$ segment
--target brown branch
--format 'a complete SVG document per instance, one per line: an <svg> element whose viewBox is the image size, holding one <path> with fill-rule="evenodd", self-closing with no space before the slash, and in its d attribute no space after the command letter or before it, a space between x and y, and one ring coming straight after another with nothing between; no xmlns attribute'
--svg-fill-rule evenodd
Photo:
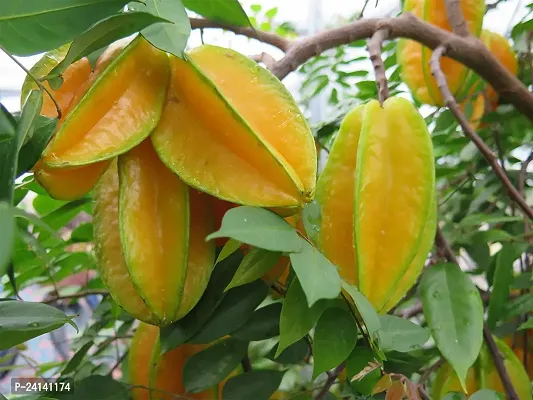
<svg viewBox="0 0 533 400"><path fill-rule="evenodd" d="M438 251L441 252L443 257L449 262L459 265L458 259L456 258L455 254L446 239L440 227L437 225L435 240L435 243Z"/></svg>
<svg viewBox="0 0 533 400"><path fill-rule="evenodd" d="M51 298L49 298L43 301L43 303L48 304L50 304L60 300L77 298L86 297L92 295L107 295L109 292L106 290L86 290L81 292L80 292L69 295L55 296Z"/></svg>
<svg viewBox="0 0 533 400"><path fill-rule="evenodd" d="M268 70L272 69L276 62L276 60L270 55L267 53L263 52L260 54L258 54L250 56L251 59L258 63L261 62L265 65Z"/></svg>
<svg viewBox="0 0 533 400"><path fill-rule="evenodd" d="M291 44L291 41L273 33L257 30L247 27L240 27L200 18L189 18L191 26L194 29L217 28L227 30L239 35L242 35L271 45L285 52Z"/></svg>
<svg viewBox="0 0 533 400"><path fill-rule="evenodd" d="M318 394L315 399L318 400L323 400L338 377L341 374L345 367L345 363L343 362L332 371L327 371L328 377L326 381L326 382Z"/></svg>
<svg viewBox="0 0 533 400"><path fill-rule="evenodd" d="M526 116L533 121L533 96L517 77L507 70L484 45L481 41L472 37L464 38L432 25L425 23L410 13L404 13L398 17L386 18L371 18L358 20L341 27L321 32L313 36L295 41L289 47L284 57L278 61L272 71L278 78L282 79L310 59L326 50L350 43L356 40L370 38L378 29L389 28L391 39L402 37L414 40L432 49L436 48L445 42L449 45L447 56L460 62L476 72L486 81L504 98Z"/></svg>
<svg viewBox="0 0 533 400"><path fill-rule="evenodd" d="M487 344L492 357L499 376L501 380L507 396L508 400L520 400L508 374L505 366L503 357L498 348L486 323L484 323L483 330L483 335Z"/></svg>
<svg viewBox="0 0 533 400"><path fill-rule="evenodd" d="M446 361L445 359L441 357L441 358L427 368L421 371L422 373L419 383L420 385L424 385L425 383L429 378L431 374L439 369Z"/></svg>
<svg viewBox="0 0 533 400"><path fill-rule="evenodd" d="M460 4L460 0L444 0L447 16L453 31L459 36L468 37L470 34L467 23L464 17Z"/></svg>
<svg viewBox="0 0 533 400"><path fill-rule="evenodd" d="M520 193L514 186L499 163L497 157L471 126L465 115L460 109L447 84L446 78L440 66L440 61L443 55L447 53L447 46L441 45L435 49L430 60L431 69L447 106L459 123L462 128L464 133L476 146L492 168L507 191L509 196L520 208L526 216L533 220L533 210L527 203Z"/></svg>
<svg viewBox="0 0 533 400"><path fill-rule="evenodd" d="M383 106L383 102L388 98L390 94L387 80L385 67L381 55L381 50L383 42L388 39L390 32L388 28L383 28L376 31L368 42L367 48L370 56L375 73L375 78L378 89L378 97L381 105Z"/></svg>

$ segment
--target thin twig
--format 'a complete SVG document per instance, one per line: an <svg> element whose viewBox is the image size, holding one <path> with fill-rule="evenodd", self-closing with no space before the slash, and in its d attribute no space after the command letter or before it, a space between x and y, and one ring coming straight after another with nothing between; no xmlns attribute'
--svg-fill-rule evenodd
<svg viewBox="0 0 533 400"><path fill-rule="evenodd" d="M250 38L259 40L260 41L271 45L283 51L287 50L291 44L291 41L280 36L274 33L266 32L247 27L240 27L228 24L220 23L215 21L199 18L189 18L192 28L195 29L218 28L230 31L236 34L246 36Z"/></svg>
<svg viewBox="0 0 533 400"><path fill-rule="evenodd" d="M383 102L388 98L390 94L387 80L385 67L381 55L381 50L383 42L389 38L390 30L386 28L376 30L368 42L367 48L370 56L375 73L375 78L378 89L378 97L381 105L383 106Z"/></svg>
<svg viewBox="0 0 533 400"><path fill-rule="evenodd" d="M485 322L484 324L483 329L483 335L487 344L499 376L501 380L505 390L508 400L520 400L509 376L505 366L503 357L499 350L489 329Z"/></svg>
<svg viewBox="0 0 533 400"><path fill-rule="evenodd" d="M419 384L422 385L428 380L431 374L439 369L446 361L445 359L441 357L441 358L427 368L422 371L422 375L419 381Z"/></svg>
<svg viewBox="0 0 533 400"><path fill-rule="evenodd" d="M440 226L437 226L435 240L435 242L438 252L439 250L447 261L459 265L458 259L444 236Z"/></svg>
<svg viewBox="0 0 533 400"><path fill-rule="evenodd" d="M2 47L0 45L0 49L12 60L34 81L39 88L47 93L53 102L55 106L57 111L58 119L61 119L62 115L61 109L59 105L54 97L47 87L43 85L37 77L32 73L21 63L12 55Z"/></svg>
<svg viewBox="0 0 533 400"><path fill-rule="evenodd" d="M332 371L330 373L328 370L328 377L325 384L324 385L321 390L318 394L315 399L320 400L324 399L327 394L329 390L336 380L340 374L341 374L345 367L345 363L343 362Z"/></svg>
<svg viewBox="0 0 533 400"><path fill-rule="evenodd" d="M440 61L443 55L447 52L447 47L441 44L433 53L430 60L431 69L447 106L450 110L461 126L465 135L473 142L492 168L507 191L509 196L520 208L527 217L533 220L533 210L514 186L503 170L498 161L497 157L471 126L465 115L460 109L448 86L446 78L440 66Z"/></svg>
<svg viewBox="0 0 533 400"><path fill-rule="evenodd" d="M111 376L115 370L119 367L126 358L128 355L129 351L127 349L117 360L116 362L111 369L108 375L110 375Z"/></svg>
<svg viewBox="0 0 533 400"><path fill-rule="evenodd" d="M363 18L364 14L365 11L368 4L370 0L365 0L365 2L362 8L359 17L358 15L358 19L359 19Z"/></svg>
<svg viewBox="0 0 533 400"><path fill-rule="evenodd" d="M461 7L460 0L444 0L447 16L453 31L455 33L460 36L467 37L470 35L467 23L462 11Z"/></svg>
<svg viewBox="0 0 533 400"><path fill-rule="evenodd" d="M104 290L86 290L84 291L68 295L56 296L47 299L43 301L43 303L48 304L50 304L60 300L69 299L79 298L88 296L93 295L105 295L109 293L108 291Z"/></svg>

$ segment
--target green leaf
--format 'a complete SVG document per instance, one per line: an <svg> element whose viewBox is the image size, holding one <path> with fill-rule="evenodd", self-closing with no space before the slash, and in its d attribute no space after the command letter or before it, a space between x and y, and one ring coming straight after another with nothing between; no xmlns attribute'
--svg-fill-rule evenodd
<svg viewBox="0 0 533 400"><path fill-rule="evenodd" d="M32 137L21 148L18 158L17 177L29 171L36 164L49 141L53 135L57 126L58 118L49 118L42 116L38 116L35 124L35 128Z"/></svg>
<svg viewBox="0 0 533 400"><path fill-rule="evenodd" d="M230 238L224 245L219 254L216 260L215 265L224 260L236 251L242 246L242 242L234 240L235 239Z"/></svg>
<svg viewBox="0 0 533 400"><path fill-rule="evenodd" d="M309 307L312 307L318 300L325 299L333 299L339 296L341 289L341 280L336 268L329 260L312 245L302 239L302 250L298 253L290 253L291 264L300 282L302 288L306 296Z"/></svg>
<svg viewBox="0 0 533 400"><path fill-rule="evenodd" d="M252 315L254 311L265 298L268 293L268 287L261 279L246 285L237 287L228 291L200 331L189 340L189 343L203 344L207 344L228 334L241 327Z"/></svg>
<svg viewBox="0 0 533 400"><path fill-rule="evenodd" d="M12 205L4 201L0 201L0 274L0 278L3 277L6 272L10 262L14 244L15 225Z"/></svg>
<svg viewBox="0 0 533 400"><path fill-rule="evenodd" d="M314 199L312 202L305 205L302 212L302 219L305 231L308 237L312 242L316 242L320 230L321 218L321 209L318 203Z"/></svg>
<svg viewBox="0 0 533 400"><path fill-rule="evenodd" d="M73 390L59 396L59 400L92 400L96 399L103 400L129 400L130 398L128 388L123 384L114 380L109 376L92 375L72 385Z"/></svg>
<svg viewBox="0 0 533 400"><path fill-rule="evenodd" d="M4 107L0 102L0 130L4 135L8 135L11 139L0 142L0 200L4 200L11 204L13 199L14 188L15 170L17 164L17 160L19 147L19 141L17 137L18 132L14 118Z"/></svg>
<svg viewBox="0 0 533 400"><path fill-rule="evenodd" d="M483 305L478 291L468 276L455 264L437 264L426 271L423 276L420 287L424 315L436 344L443 356L455 370L464 389L467 371L474 363L479 354L483 339L482 335L483 325Z"/></svg>
<svg viewBox="0 0 533 400"><path fill-rule="evenodd" d="M377 359L372 350L367 347L360 346L356 346L351 353L346 362L346 374L348 379L351 380L355 376L361 377L351 382L353 388L357 392L364 395L370 395L375 385L381 377L379 367L370 367L370 364L378 365ZM368 369L365 374L361 372L366 368Z"/></svg>
<svg viewBox="0 0 533 400"><path fill-rule="evenodd" d="M52 77L63 73L72 63L120 39L133 34L153 24L162 22L167 23L172 22L151 13L141 12L131 12L114 15L99 21L84 32L75 38L70 46L67 54L61 62L51 70L48 76Z"/></svg>
<svg viewBox="0 0 533 400"><path fill-rule="evenodd" d="M517 330L533 329L533 318L531 318L521 324Z"/></svg>
<svg viewBox="0 0 533 400"><path fill-rule="evenodd" d="M258 248L252 248L245 256L229 285L226 287L225 291L235 287L247 284L261 278L266 273L271 270L280 258L282 253L278 252L274 252Z"/></svg>
<svg viewBox="0 0 533 400"><path fill-rule="evenodd" d="M81 0L75 1L41 0L33 0L31 1L16 1L0 2L0 46L12 54L20 56L27 56L36 54L56 48L70 41L96 22L120 11L130 0Z"/></svg>
<svg viewBox="0 0 533 400"><path fill-rule="evenodd" d="M448 393L441 399L444 400L465 400L466 398L467 397L463 394L458 392L450 392L452 393Z"/></svg>
<svg viewBox="0 0 533 400"><path fill-rule="evenodd" d="M476 392L471 395L470 400L504 400L505 396L502 394L489 389L483 389Z"/></svg>
<svg viewBox="0 0 533 400"><path fill-rule="evenodd" d="M531 311L533 311L533 293L527 293L516 298L508 302L506 305L505 311L506 311L504 319L510 319L517 316L529 313Z"/></svg>
<svg viewBox="0 0 533 400"><path fill-rule="evenodd" d="M279 347L279 343L274 346L271 350L265 357L279 364L285 365L294 364L298 364L302 362L309 353L309 345L305 339L300 339L294 343L289 346L284 350L276 358L276 354Z"/></svg>
<svg viewBox="0 0 533 400"><path fill-rule="evenodd" d="M43 96L41 90L31 90L24 104L20 118L17 127L17 151L19 151L22 146L26 141L31 139L33 135L36 122L39 117L42 108L43 100Z"/></svg>
<svg viewBox="0 0 533 400"><path fill-rule="evenodd" d="M89 342L84 344L72 357L67 364L61 373L62 376L72 373L73 373L83 360L87 353L94 343L93 341L89 341Z"/></svg>
<svg viewBox="0 0 533 400"><path fill-rule="evenodd" d="M507 222L513 222L522 221L522 217L506 216L504 215L500 216L496 215L478 214L472 214L467 216L460 221L460 225L465 226L479 225L484 223L489 224L495 224Z"/></svg>
<svg viewBox="0 0 533 400"><path fill-rule="evenodd" d="M183 383L187 392L195 393L203 391L219 383L231 373L238 365L247 352L248 346L248 342L242 341L233 338L230 338L220 341L204 350L193 355L187 360L183 368Z"/></svg>
<svg viewBox="0 0 533 400"><path fill-rule="evenodd" d="M280 320L280 343L276 353L276 357L285 349L290 345L305 336L312 328L328 304L326 301L319 301L310 308L308 306L305 295L297 278L293 279L283 303Z"/></svg>
<svg viewBox="0 0 533 400"><path fill-rule="evenodd" d="M70 241L75 242L88 242L92 241L94 237L93 232L93 224L91 223L83 223L85 224L80 224L78 227L73 230L71 234Z"/></svg>
<svg viewBox="0 0 533 400"><path fill-rule="evenodd" d="M496 266L493 279L493 286L488 309L487 325L491 331L495 328L497 323L504 313L506 305L508 301L510 291L510 287L513 281L513 263L520 254L516 250L515 246L511 244L504 244L496 257Z"/></svg>
<svg viewBox="0 0 533 400"><path fill-rule="evenodd" d="M357 341L358 329L355 321L352 315L345 310L337 307L325 309L318 321L315 329L313 345L314 368L313 373L313 381L320 374L335 367L345 360L349 356Z"/></svg>
<svg viewBox="0 0 533 400"><path fill-rule="evenodd" d="M292 226L282 218L276 214L265 209L247 206L233 208L227 211L222 220L221 228L216 232L209 235L206 240L209 240L222 237L229 237L241 242L272 251L287 252L299 252L302 248L302 240Z"/></svg>
<svg viewBox="0 0 533 400"><path fill-rule="evenodd" d="M232 336L240 340L253 341L258 341L274 337L279 335L279 326L282 307L282 303L274 303L260 308L256 310L243 326L232 333Z"/></svg>
<svg viewBox="0 0 533 400"><path fill-rule="evenodd" d="M391 315L379 315L382 329L380 332L380 346L382 350L386 352L389 351L407 352L418 349L428 341L430 334L428 330L410 321Z"/></svg>
<svg viewBox="0 0 533 400"><path fill-rule="evenodd" d="M219 22L239 26L251 26L250 22L246 14L238 0L212 0L208 1L202 0L182 0L185 7L208 19Z"/></svg>
<svg viewBox="0 0 533 400"><path fill-rule="evenodd" d="M257 399L270 399L280 385L285 372L279 371L260 370L258 371L253 371L238 375L228 380L223 387L222 396L224 400L249 400L254 398Z"/></svg>
<svg viewBox="0 0 533 400"><path fill-rule="evenodd" d="M40 303L7 300L0 302L0 315L2 315L0 333L0 350L4 350L33 338L49 332L58 328L69 322L76 330L77 328L73 321L57 308Z"/></svg>
<svg viewBox="0 0 533 400"><path fill-rule="evenodd" d="M241 252L237 252L232 254L221 262L217 264L210 279L206 290L197 304L185 317L174 323L168 326L162 327L160 331L161 347L162 354L169 351L188 341L196 332L198 332L210 317L215 309L224 297L224 289L231 280L243 257Z"/></svg>
<svg viewBox="0 0 533 400"><path fill-rule="evenodd" d="M366 327L368 333L373 340L381 328L381 323L379 317L377 313L369 301L358 289L353 286L343 282L342 285L343 289L347 292L353 301L355 305L356 310L361 317Z"/></svg>
<svg viewBox="0 0 533 400"><path fill-rule="evenodd" d="M171 21L170 23L157 23L149 26L140 32L151 44L159 49L172 54L183 59L185 49L191 30L190 22L183 4L180 0L145 0L143 4L134 3L134 9L137 11L144 11L152 14L155 16Z"/></svg>

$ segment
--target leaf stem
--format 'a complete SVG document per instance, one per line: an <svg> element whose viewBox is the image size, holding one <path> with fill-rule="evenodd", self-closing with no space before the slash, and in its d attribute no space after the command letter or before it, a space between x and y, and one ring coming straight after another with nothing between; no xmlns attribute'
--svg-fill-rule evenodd
<svg viewBox="0 0 533 400"><path fill-rule="evenodd" d="M60 107L56 100L48 88L44 86L38 78L32 73L18 60L1 46L0 45L0 49L12 60L35 82L40 89L44 91L49 95L55 106L57 111L58 119L61 119L62 115L62 112Z"/></svg>

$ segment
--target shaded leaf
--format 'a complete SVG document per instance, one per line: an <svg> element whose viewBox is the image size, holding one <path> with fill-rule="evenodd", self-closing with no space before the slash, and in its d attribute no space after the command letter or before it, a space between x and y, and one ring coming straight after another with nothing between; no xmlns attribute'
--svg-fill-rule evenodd
<svg viewBox="0 0 533 400"><path fill-rule="evenodd" d="M42 303L38 303L8 300L0 302L0 314L2 318L0 332L0 350L4 350L23 342L56 329L68 323L77 329L73 321L62 312L56 308Z"/></svg>
<svg viewBox="0 0 533 400"><path fill-rule="evenodd" d="M337 307L333 307L325 310L319 318L315 329L313 345L314 368L313 373L314 380L319 374L335 367L345 360L350 354L356 343L357 339L358 330L353 316L343 309Z"/></svg>
<svg viewBox="0 0 533 400"><path fill-rule="evenodd" d="M326 301L319 301L310 308L308 306L305 295L298 280L294 278L287 292L282 308L280 320L280 342L275 356L277 356L290 345L305 336L312 328L328 304Z"/></svg>
<svg viewBox="0 0 533 400"><path fill-rule="evenodd" d="M265 209L247 206L233 208L227 211L222 220L222 224L220 230L209 235L207 240L223 237L227 237L232 238L238 241L271 251L288 252L299 252L302 248L302 240L292 226L282 218L276 214Z"/></svg>
<svg viewBox="0 0 533 400"><path fill-rule="evenodd" d="M71 386L74 390L59 395L58 400L92 400L96 399L103 400L130 400L128 388L123 384L114 380L108 376L92 375L78 382Z"/></svg>
<svg viewBox="0 0 533 400"><path fill-rule="evenodd" d="M53 135L57 126L58 118L49 118L42 116L38 116L35 124L35 128L32 136L22 147L19 153L18 160L17 177L29 171L36 164L49 141Z"/></svg>
<svg viewBox="0 0 533 400"><path fill-rule="evenodd" d="M14 235L15 233L15 225L12 205L4 201L0 201L0 274L0 278L3 277L10 263L12 253L15 239Z"/></svg>
<svg viewBox="0 0 533 400"><path fill-rule="evenodd" d="M219 383L231 373L238 365L247 352L248 342L242 341L233 338L229 338L218 342L204 350L194 354L187 360L183 368L183 382L185 387L188 392L195 393L205 390Z"/></svg>
<svg viewBox="0 0 533 400"><path fill-rule="evenodd" d="M161 352L164 353L184 343L192 337L204 324L209 319L213 312L224 296L224 289L231 280L243 257L241 252L237 252L232 254L216 266L210 279L206 290L197 304L185 317L174 323L168 326L162 327L160 331L161 347Z"/></svg>
<svg viewBox="0 0 533 400"><path fill-rule="evenodd" d="M258 371L253 371L238 375L228 380L223 387L222 396L224 400L249 400L253 398L258 399L270 399L281 383L284 373L281 371L276 371L260 370Z"/></svg>
<svg viewBox="0 0 533 400"><path fill-rule="evenodd" d="M94 343L93 341L89 341L89 342L84 344L72 357L66 365L61 374L63 376L75 371L80 364L83 360L87 353Z"/></svg>
<svg viewBox="0 0 533 400"><path fill-rule="evenodd" d="M279 324L282 307L282 303L275 303L260 308L256 310L243 326L232 333L232 336L242 340L251 341L257 341L267 339L279 335Z"/></svg>
<svg viewBox="0 0 533 400"><path fill-rule="evenodd" d="M242 242L234 240L235 239L230 238L224 245L222 249L217 257L215 264L217 264L222 261L224 260L236 251L242 246Z"/></svg>
<svg viewBox="0 0 533 400"><path fill-rule="evenodd" d="M483 316L483 305L479 294L470 278L455 264L437 264L424 273L420 286L423 309L426 320L437 345L442 354L454 369L464 388L467 371L477 358L482 344Z"/></svg>
<svg viewBox="0 0 533 400"><path fill-rule="evenodd" d="M502 400L506 397L502 394L489 389L483 389L476 392L471 395L470 400Z"/></svg>
<svg viewBox="0 0 533 400"><path fill-rule="evenodd" d="M310 350L307 341L304 339L300 339L294 343L289 346L284 350L276 358L276 354L279 346L279 343L271 349L271 351L265 357L279 364L287 365L292 364L297 364L301 363L308 354Z"/></svg>
<svg viewBox="0 0 533 400"><path fill-rule="evenodd" d="M268 293L268 287L261 279L246 285L237 287L228 291L220 303L215 309L205 324L189 341L191 343L202 343L207 344L228 334L241 327L252 315L254 311L265 298Z"/></svg>
<svg viewBox="0 0 533 400"><path fill-rule="evenodd" d="M496 256L496 266L493 278L493 286L488 309L487 325L492 331L496 326L496 324L504 313L506 304L508 301L510 291L510 287L513 281L513 261L520 255L512 244L504 244Z"/></svg>
<svg viewBox="0 0 533 400"><path fill-rule="evenodd" d="M262 277L266 273L271 270L273 266L277 263L281 256L281 252L274 252L258 248L252 248L245 256L229 285L225 289L226 291L232 288L252 282Z"/></svg>
<svg viewBox="0 0 533 400"><path fill-rule="evenodd" d="M14 183L17 161L19 145L19 141L17 137L18 132L14 118L0 102L0 131L2 134L10 137L10 139L0 142L0 200L6 201L10 204L12 203L14 188Z"/></svg>

